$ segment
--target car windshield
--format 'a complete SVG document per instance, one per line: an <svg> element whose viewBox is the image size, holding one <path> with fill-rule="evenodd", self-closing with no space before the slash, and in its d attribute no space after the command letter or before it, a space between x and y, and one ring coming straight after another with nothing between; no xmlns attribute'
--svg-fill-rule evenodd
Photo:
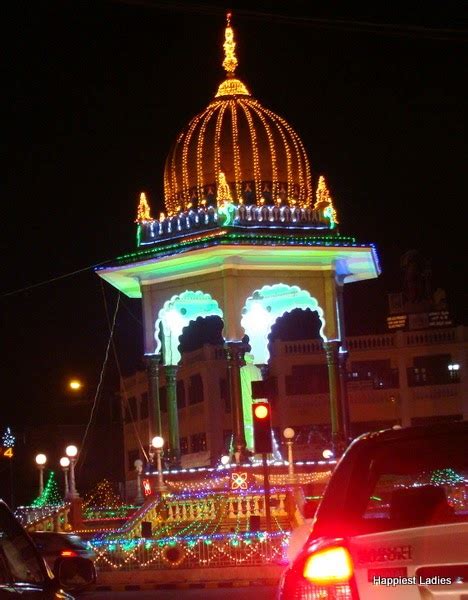
<svg viewBox="0 0 468 600"><path fill-rule="evenodd" d="M5 507L0 504L0 581L3 583L14 582L33 583L43 583L45 576L45 572L37 555L34 547L20 526L9 513Z"/></svg>
<svg viewBox="0 0 468 600"><path fill-rule="evenodd" d="M466 433L460 432L452 435L394 440L375 445L355 464L340 518L341 524L351 534L368 533L424 526L468 521L468 441Z"/></svg>

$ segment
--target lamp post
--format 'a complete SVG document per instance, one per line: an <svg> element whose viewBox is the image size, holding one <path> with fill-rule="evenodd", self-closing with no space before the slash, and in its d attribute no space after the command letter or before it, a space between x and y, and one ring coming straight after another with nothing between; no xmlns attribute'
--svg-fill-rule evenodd
<svg viewBox="0 0 468 600"><path fill-rule="evenodd" d="M69 497L73 499L79 497L76 487L75 480L75 468L76 458L78 453L78 449L75 445L70 445L66 447L65 452L70 461L70 466L69 464L70 472L70 478Z"/></svg>
<svg viewBox="0 0 468 600"><path fill-rule="evenodd" d="M164 439L159 436L155 436L152 440L152 445L155 450L156 455L157 469L158 478L157 479L157 483L154 489L159 492L165 491L167 489L163 480L162 467L161 459L162 449L164 445Z"/></svg>
<svg viewBox="0 0 468 600"><path fill-rule="evenodd" d="M46 461L47 463L47 458L45 454L40 453L40 454L36 454L35 461L39 470L39 496L41 496L43 492L44 488L44 480L43 476L45 465Z"/></svg>
<svg viewBox="0 0 468 600"><path fill-rule="evenodd" d="M65 493L65 497L66 499L69 495L69 486L68 475L70 464L70 459L66 456L65 456L60 459L60 464L64 473Z"/></svg>
<svg viewBox="0 0 468 600"><path fill-rule="evenodd" d="M137 486L136 492L135 503L139 505L143 504L144 498L142 494L141 483L141 476L143 469L143 461L140 459L135 459L134 464L137 478L136 479L136 488Z"/></svg>
<svg viewBox="0 0 468 600"><path fill-rule="evenodd" d="M283 435L286 440L287 449L288 453L288 479L290 483L294 483L294 473L293 454L292 449L293 443L293 439L295 435L294 429L288 427L283 430Z"/></svg>

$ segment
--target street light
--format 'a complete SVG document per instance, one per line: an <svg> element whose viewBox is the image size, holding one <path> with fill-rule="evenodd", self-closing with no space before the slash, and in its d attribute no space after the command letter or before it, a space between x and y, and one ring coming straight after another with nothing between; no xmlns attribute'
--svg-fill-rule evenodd
<svg viewBox="0 0 468 600"><path fill-rule="evenodd" d="M288 478L290 483L294 482L294 469L292 447L293 443L293 439L295 435L294 428L288 427L283 430L283 436L285 436L288 453Z"/></svg>
<svg viewBox="0 0 468 600"><path fill-rule="evenodd" d="M158 475L157 484L155 487L156 491L162 492L167 489L164 483L163 479L161 459L162 449L164 445L164 439L159 436L155 436L151 443L156 452L157 467L157 471Z"/></svg>
<svg viewBox="0 0 468 600"><path fill-rule="evenodd" d="M82 382L80 380L76 379L73 379L69 381L68 385L69 389L75 392L81 390L83 386Z"/></svg>
<svg viewBox="0 0 468 600"><path fill-rule="evenodd" d="M65 452L70 461L70 482L69 497L73 499L79 497L76 487L75 482L75 471L74 469L78 452L78 448L74 445L70 445L66 447Z"/></svg>
<svg viewBox="0 0 468 600"><path fill-rule="evenodd" d="M230 457L227 455L223 455L220 460L222 465L225 467L229 465L230 461Z"/></svg>
<svg viewBox="0 0 468 600"><path fill-rule="evenodd" d="M41 453L36 455L35 460L39 470L39 496L41 496L43 492L44 488L44 480L43 476L45 465L46 461L47 463L47 458L45 454Z"/></svg>
<svg viewBox="0 0 468 600"><path fill-rule="evenodd" d="M334 453L333 451L329 449L325 449L322 454L323 457L327 460L329 460L333 458L334 457Z"/></svg>
<svg viewBox="0 0 468 600"><path fill-rule="evenodd" d="M65 491L65 497L66 499L69 495L69 490L68 473L70 465L70 460L67 456L60 458L60 464L64 473Z"/></svg>
<svg viewBox="0 0 468 600"><path fill-rule="evenodd" d="M143 469L143 461L140 459L135 459L134 464L137 476L137 490L135 500L135 504L143 504L144 498L142 494L141 483L141 476Z"/></svg>

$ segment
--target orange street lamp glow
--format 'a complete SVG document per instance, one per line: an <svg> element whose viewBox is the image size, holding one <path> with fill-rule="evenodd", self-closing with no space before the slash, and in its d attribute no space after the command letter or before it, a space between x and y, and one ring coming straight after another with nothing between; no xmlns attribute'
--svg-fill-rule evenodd
<svg viewBox="0 0 468 600"><path fill-rule="evenodd" d="M82 387L82 383L78 380L74 379L69 382L69 388L74 391L80 390Z"/></svg>

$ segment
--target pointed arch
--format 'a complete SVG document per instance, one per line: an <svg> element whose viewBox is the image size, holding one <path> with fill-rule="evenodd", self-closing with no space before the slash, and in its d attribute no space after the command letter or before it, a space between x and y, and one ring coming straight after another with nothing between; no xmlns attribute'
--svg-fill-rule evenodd
<svg viewBox="0 0 468 600"><path fill-rule="evenodd" d="M280 283L272 285L267 285L257 290L247 299L242 312L241 325L248 336L252 354L254 355L256 364L265 364L269 361L268 337L275 321L286 313L298 308L303 309L310 309L317 312L321 323L319 333L324 342L328 340L324 332L325 325L324 312L315 297L311 296L310 292L302 289L298 286Z"/></svg>
<svg viewBox="0 0 468 600"><path fill-rule="evenodd" d="M223 319L223 313L217 302L210 294L199 291L193 291L187 290L179 294L176 294L166 301L160 310L155 325L156 354L162 350L164 365L177 365L181 358L179 350L179 338L182 333L184 328L199 317L218 316ZM160 329L162 329L162 336L160 336Z"/></svg>

